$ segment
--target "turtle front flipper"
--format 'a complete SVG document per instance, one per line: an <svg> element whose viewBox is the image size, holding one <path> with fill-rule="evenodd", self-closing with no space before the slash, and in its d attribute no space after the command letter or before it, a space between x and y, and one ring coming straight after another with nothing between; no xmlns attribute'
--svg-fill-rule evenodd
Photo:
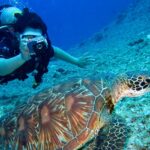
<svg viewBox="0 0 150 150"><path fill-rule="evenodd" d="M123 121L119 118L120 119L116 118L113 118L111 122L109 124L105 126L101 129L100 130L96 139L95 140L95 145L93 149L94 150L123 150L126 144L129 134L129 130Z"/></svg>

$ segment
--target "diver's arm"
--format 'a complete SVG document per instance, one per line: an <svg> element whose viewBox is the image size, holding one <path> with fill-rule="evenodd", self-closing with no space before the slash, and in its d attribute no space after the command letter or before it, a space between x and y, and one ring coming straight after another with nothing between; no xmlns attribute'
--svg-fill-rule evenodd
<svg viewBox="0 0 150 150"><path fill-rule="evenodd" d="M94 60L91 56L85 55L81 56L80 58L74 57L63 50L62 49L55 46L53 46L54 51L54 55L55 57L70 63L82 68L83 68L92 63Z"/></svg>
<svg viewBox="0 0 150 150"><path fill-rule="evenodd" d="M76 65L78 65L78 58L72 56L60 48L55 46L53 46L54 51L54 55L55 57L70 63Z"/></svg>
<svg viewBox="0 0 150 150"><path fill-rule="evenodd" d="M27 47L27 41L23 39L24 40L20 40L20 44L19 48L20 50L20 54L11 58L7 59L3 58L0 58L0 76L3 76L8 75L17 69L21 66L27 61L32 58L30 56L29 49Z"/></svg>
<svg viewBox="0 0 150 150"><path fill-rule="evenodd" d="M9 74L16 70L17 69L26 62L25 61L24 59L23 59L21 54L20 54L16 56L8 59L2 58L0 58L0 76L4 76Z"/></svg>

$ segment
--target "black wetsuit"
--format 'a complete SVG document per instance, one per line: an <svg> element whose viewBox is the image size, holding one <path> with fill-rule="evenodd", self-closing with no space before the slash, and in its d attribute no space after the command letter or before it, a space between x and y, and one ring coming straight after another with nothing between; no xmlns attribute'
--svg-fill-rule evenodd
<svg viewBox="0 0 150 150"><path fill-rule="evenodd" d="M36 82L39 83L43 80L42 79L43 74L47 72L48 71L47 67L51 57L53 57L54 53L54 51L50 43L49 39L47 39L48 41L48 45L49 45L47 49L46 48L46 53L41 56L32 56L32 58L28 61L26 62L20 67L10 74L5 76L0 76L0 84L6 83L11 80L17 79L22 80L26 80L24 79L28 78L27 74L33 72L31 71L37 70L37 73L34 75L35 79ZM19 46L19 42L17 39L17 38L16 34L12 31L10 29L6 28L5 30L0 30L0 58L11 58L19 54L20 53Z"/></svg>

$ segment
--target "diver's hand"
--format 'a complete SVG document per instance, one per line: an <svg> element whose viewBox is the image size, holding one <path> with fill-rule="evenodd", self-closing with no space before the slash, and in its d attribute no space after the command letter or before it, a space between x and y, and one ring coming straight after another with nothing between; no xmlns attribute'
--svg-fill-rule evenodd
<svg viewBox="0 0 150 150"><path fill-rule="evenodd" d="M87 54L89 53L85 53L83 56L77 59L77 63L78 67L83 68L84 68L88 65L90 65L96 60L91 56Z"/></svg>
<svg viewBox="0 0 150 150"><path fill-rule="evenodd" d="M20 46L19 46L22 57L25 61L27 61L31 59L30 53L27 45L28 41L29 40L23 39L21 39L20 42Z"/></svg>

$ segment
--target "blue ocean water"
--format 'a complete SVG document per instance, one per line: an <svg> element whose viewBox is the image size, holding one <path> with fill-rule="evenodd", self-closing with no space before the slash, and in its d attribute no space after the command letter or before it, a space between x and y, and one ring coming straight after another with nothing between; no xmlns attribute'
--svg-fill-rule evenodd
<svg viewBox="0 0 150 150"><path fill-rule="evenodd" d="M49 0L45 1L41 0L2 0L1 4L2 3L6 3L8 2L12 4L18 5L22 7L28 7L39 14L45 21L48 27L49 34L53 44L61 47L65 49L67 49L84 40L85 40L96 32L97 32L103 27L110 23L118 14L129 6L129 4L134 0L112 0L114 1L108 0Z"/></svg>

